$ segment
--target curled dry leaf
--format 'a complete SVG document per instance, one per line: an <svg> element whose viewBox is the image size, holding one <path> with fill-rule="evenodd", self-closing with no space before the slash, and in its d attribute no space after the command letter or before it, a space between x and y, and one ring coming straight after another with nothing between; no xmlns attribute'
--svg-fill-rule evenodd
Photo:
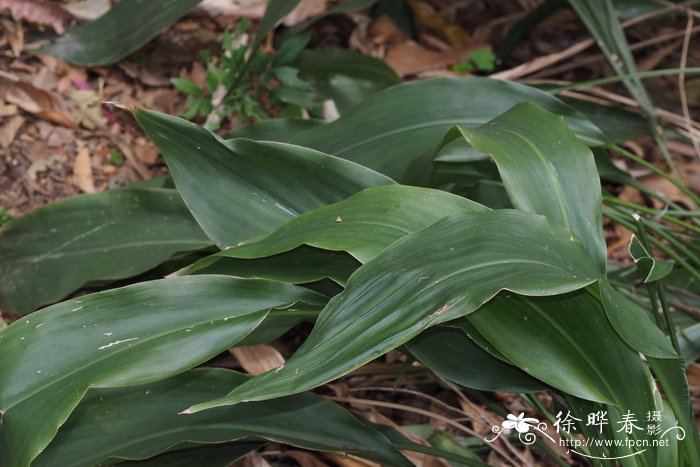
<svg viewBox="0 0 700 467"><path fill-rule="evenodd" d="M87 147L80 148L80 150L75 160L73 170L73 183L85 193L94 193L96 190L92 174L92 165L89 151Z"/></svg>
<svg viewBox="0 0 700 467"><path fill-rule="evenodd" d="M3 149L7 149L14 139L17 132L24 122L24 118L18 115L15 115L6 120L0 127L0 147Z"/></svg>
<svg viewBox="0 0 700 467"><path fill-rule="evenodd" d="M30 83L23 81L14 82L7 80L0 80L0 98L4 98L6 102L16 105L23 110L33 114L40 118L65 126L73 128L77 126L74 121L73 118L66 108L60 96L54 93L40 89Z"/></svg>
<svg viewBox="0 0 700 467"><path fill-rule="evenodd" d="M52 27L56 33L63 34L64 30L64 22L70 17L58 4L44 0L0 0L0 9L8 9L14 19L18 21L23 20L35 24Z"/></svg>
<svg viewBox="0 0 700 467"><path fill-rule="evenodd" d="M277 368L285 364L285 358L273 347L266 344L246 347L244 346L231 348L230 351L239 362L244 369L250 374L257 375L269 370Z"/></svg>

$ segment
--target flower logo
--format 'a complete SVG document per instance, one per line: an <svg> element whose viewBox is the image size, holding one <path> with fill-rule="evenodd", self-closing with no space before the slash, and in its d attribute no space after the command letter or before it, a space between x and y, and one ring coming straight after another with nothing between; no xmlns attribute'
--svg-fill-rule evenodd
<svg viewBox="0 0 700 467"><path fill-rule="evenodd" d="M507 414L507 420L504 420L502 423L503 428L510 429L515 429L519 433L528 433L531 426L535 427L539 420L532 418L525 418L523 411L517 417L511 414Z"/></svg>

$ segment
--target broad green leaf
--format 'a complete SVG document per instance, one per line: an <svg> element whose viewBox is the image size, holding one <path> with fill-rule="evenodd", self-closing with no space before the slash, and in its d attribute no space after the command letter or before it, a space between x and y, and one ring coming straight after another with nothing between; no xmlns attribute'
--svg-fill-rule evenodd
<svg viewBox="0 0 700 467"><path fill-rule="evenodd" d="M301 215L270 234L237 247L228 249L199 261L190 268L190 272L194 272L222 258L258 258L286 252L304 245L308 245L327 250L346 251L361 262L366 262L392 243L406 235L424 228L448 215L475 212L486 212L487 208L460 197L442 191L398 185L389 185L365 190L341 202L320 208Z"/></svg>
<svg viewBox="0 0 700 467"><path fill-rule="evenodd" d="M674 264L673 261L656 260L653 256L640 241L636 235L632 235L629 246L629 250L639 272L644 279L644 283L648 283L660 280L672 272Z"/></svg>
<svg viewBox="0 0 700 467"><path fill-rule="evenodd" d="M633 302L613 288L607 280L600 280L595 292L591 288L591 292L598 295L610 322L623 340L631 347L649 357L668 359L675 359L679 357L673 348L669 340L653 322L648 315Z"/></svg>
<svg viewBox="0 0 700 467"><path fill-rule="evenodd" d="M498 116L519 102L530 101L536 102L555 114L563 116L574 133L588 143L601 145L605 138L601 131L587 120L578 112L547 93L521 84L483 78L440 78L419 81L398 85L377 94L335 121L303 133L291 142L351 160L383 173L402 183L429 183L433 154L448 129L455 125L472 128L480 125Z"/></svg>
<svg viewBox="0 0 700 467"><path fill-rule="evenodd" d="M214 134L183 119L139 108L134 114L149 137L161 151L182 197L204 231L219 247L223 248L271 231L303 212L342 200L367 187L393 183L391 179L359 165L305 148L282 143L253 141L242 139L230 140L224 145Z"/></svg>
<svg viewBox="0 0 700 467"><path fill-rule="evenodd" d="M83 66L100 66L115 63L138 49L199 4L201 0L172 0L166 1L122 0L101 17L89 23L69 29L64 35L38 50L66 61Z"/></svg>
<svg viewBox="0 0 700 467"><path fill-rule="evenodd" d="M373 95L391 86L401 83L401 79L383 60L365 55L346 49L318 49L304 51L294 65L299 71L300 76L311 83L320 101L332 98L341 116L345 114L354 107Z"/></svg>
<svg viewBox="0 0 700 467"><path fill-rule="evenodd" d="M423 332L405 344L406 348L422 363L427 367L461 386L486 391L530 392L546 390L546 386L524 373L516 367L507 364L495 358L476 344L461 330L445 326L436 326Z"/></svg>
<svg viewBox="0 0 700 467"><path fill-rule="evenodd" d="M467 318L485 339L514 364L538 379L569 394L588 400L616 404L626 397L633 398L651 391L638 383L645 380L645 368L637 353L627 347L616 335L613 328L607 322L600 303L587 293L580 291L565 296L524 299L513 295L500 296L492 300L481 309Z"/></svg>
<svg viewBox="0 0 700 467"><path fill-rule="evenodd" d="M602 273L605 271L607 252L602 227L602 198L599 178L593 156L589 148L580 142L567 126L563 118L554 115L534 103L521 103L478 129L460 129L461 133L474 148L492 156L496 162L506 189L514 206L519 210L543 215L575 234L584 245Z"/></svg>
<svg viewBox="0 0 700 467"><path fill-rule="evenodd" d="M272 308L287 307L297 302L324 303L323 298L312 292L285 283L218 276L196 276L148 282L73 299L44 309L17 321L0 333L0 349L4 357L0 362L0 410L2 422L0 429L0 465L25 466L39 454L90 387L116 387L144 383L168 377L203 362L239 341L253 331Z"/></svg>
<svg viewBox="0 0 700 467"><path fill-rule="evenodd" d="M228 139L242 138L267 141L288 142L300 134L325 123L321 120L309 119L300 119L283 118L266 120L230 131L224 137Z"/></svg>
<svg viewBox="0 0 700 467"><path fill-rule="evenodd" d="M595 298L585 291L579 291L562 296L529 298L525 299L515 296L498 296L467 318L487 341L517 366L538 379L568 394L587 400L612 404L607 408L610 426L619 429L620 414L629 410L639 415L655 410L652 380L648 370L637 353L619 339L614 328L607 321L601 305ZM619 439L626 439L625 433L618 433ZM637 433L630 438L639 438Z"/></svg>
<svg viewBox="0 0 700 467"><path fill-rule="evenodd" d="M411 465L382 434L356 418L340 406L311 393L217 409L187 416L177 414L196 401L220 396L249 379L244 375L223 369L197 369L148 385L125 388L91 390L81 402L48 448L32 465L39 466L91 466L110 458L142 459L153 456L179 443L190 442L211 444L251 438L261 438L311 450L346 452L389 465Z"/></svg>
<svg viewBox="0 0 700 467"><path fill-rule="evenodd" d="M429 327L471 313L502 290L533 296L553 295L579 289L595 281L597 274L580 242L559 227L540 216L505 210L461 215L442 220L425 229L398 240L356 271L351 277L344 292L334 297L322 312L310 336L282 368L260 375L245 383L225 397L193 406L191 412L244 401L268 399L309 389L339 377L404 343Z"/></svg>
<svg viewBox="0 0 700 467"><path fill-rule="evenodd" d="M348 277L360 266L359 262L344 252L327 251L303 245L290 251L259 258L244 259L235 257L235 249L229 249L224 252L203 259L186 269L183 273L190 274L222 274L242 277L263 278L298 284L317 281L328 278L342 285L346 283Z"/></svg>
<svg viewBox="0 0 700 467"><path fill-rule="evenodd" d="M128 188L101 193L77 196L47 206L27 214L7 224L0 238L0 306L8 311L29 312L43 305L60 300L89 281L121 279L139 274L156 266L176 253L204 248L211 244L185 206L176 190Z"/></svg>

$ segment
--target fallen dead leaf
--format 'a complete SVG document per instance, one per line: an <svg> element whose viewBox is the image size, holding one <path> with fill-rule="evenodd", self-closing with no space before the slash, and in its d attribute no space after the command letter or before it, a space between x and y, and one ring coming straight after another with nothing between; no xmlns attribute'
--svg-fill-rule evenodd
<svg viewBox="0 0 700 467"><path fill-rule="evenodd" d="M58 94L40 89L29 83L24 81L15 82L4 79L0 81L0 98L4 98L6 102L17 105L21 109L33 114L40 118L68 127L74 128L77 126L71 115L67 110L64 103Z"/></svg>
<svg viewBox="0 0 700 467"><path fill-rule="evenodd" d="M18 21L24 20L30 23L46 26L51 26L57 34L63 34L64 30L64 21L68 19L69 15L59 6L55 3L43 0L0 0L0 9L8 9L14 19Z"/></svg>
<svg viewBox="0 0 700 467"><path fill-rule="evenodd" d="M407 41L390 48L387 52L385 59L388 64L402 77L434 69L442 68L469 59L469 52L478 49L484 48L485 44L474 44L458 48L453 48L443 51L433 51L424 47L413 41Z"/></svg>
<svg viewBox="0 0 700 467"><path fill-rule="evenodd" d="M285 361L284 357L273 347L267 344L244 347L235 347L228 350L231 352L245 370L252 375L257 375L278 367L284 365Z"/></svg>
<svg viewBox="0 0 700 467"><path fill-rule="evenodd" d="M79 124L88 129L93 129L106 126L107 122L106 118L101 114L101 99L95 91L91 90L70 90L69 94L72 100L76 102L77 106L72 113L75 119Z"/></svg>
<svg viewBox="0 0 700 467"><path fill-rule="evenodd" d="M3 149L7 149L14 139L18 131L24 122L25 121L23 117L19 115L14 115L5 121L5 122L0 128L0 146Z"/></svg>
<svg viewBox="0 0 700 467"><path fill-rule="evenodd" d="M258 452L254 452L247 455L235 463L241 467L270 467L270 465Z"/></svg>
<svg viewBox="0 0 700 467"><path fill-rule="evenodd" d="M406 40L406 36L391 18L385 14L374 20L369 27L368 32L371 42L377 45L394 46Z"/></svg>
<svg viewBox="0 0 700 467"><path fill-rule="evenodd" d="M86 193L94 193L96 190L92 174L92 167L90 153L87 147L82 147L75 159L73 169L73 184Z"/></svg>
<svg viewBox="0 0 700 467"><path fill-rule="evenodd" d="M417 23L427 28L432 32L438 35L455 47L462 47L468 45L469 37L459 24L452 24L445 20L442 16L438 14L434 7L427 2L418 0L409 0L409 4L414 14L414 17Z"/></svg>
<svg viewBox="0 0 700 467"><path fill-rule="evenodd" d="M19 22L14 22L7 20L2 20L2 26L4 30L4 34L9 44L14 56L18 58L25 45L24 36L24 30L22 24Z"/></svg>
<svg viewBox="0 0 700 467"><path fill-rule="evenodd" d="M203 10L212 15L225 15L247 17L255 19L259 19L263 17L266 6L266 0L203 0L200 4L198 8Z"/></svg>
<svg viewBox="0 0 700 467"><path fill-rule="evenodd" d="M135 142L135 148L134 150L136 155L140 161L147 165L151 165L155 164L158 160L159 152L155 145L145 138L138 137Z"/></svg>
<svg viewBox="0 0 700 467"><path fill-rule="evenodd" d="M61 7L76 18L87 21L91 21L96 19L105 14L111 7L110 0L84 0L66 4L62 4Z"/></svg>
<svg viewBox="0 0 700 467"><path fill-rule="evenodd" d="M57 162L57 156L50 156L42 155L32 162L32 163L28 168L26 172L26 177L32 182L36 181L38 173L46 171L50 169L53 164Z"/></svg>
<svg viewBox="0 0 700 467"><path fill-rule="evenodd" d="M0 102L0 117L4 117L16 115L18 112L18 107L15 105L10 105L4 104L1 100Z"/></svg>
<svg viewBox="0 0 700 467"><path fill-rule="evenodd" d="M697 207L691 198L684 193L676 186L666 179L656 174L653 174L641 179L641 183L649 189L661 195L665 198L669 200L683 205L690 209L696 209ZM665 207L665 203L654 198L652 199L652 203L656 209L662 209Z"/></svg>

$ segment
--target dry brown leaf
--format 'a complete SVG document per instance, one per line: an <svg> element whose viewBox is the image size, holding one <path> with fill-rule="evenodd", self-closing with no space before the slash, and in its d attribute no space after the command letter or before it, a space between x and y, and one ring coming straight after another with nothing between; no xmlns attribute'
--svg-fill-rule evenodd
<svg viewBox="0 0 700 467"><path fill-rule="evenodd" d="M684 193L676 186L666 179L656 174L653 174L641 179L640 182L649 189L654 192L661 195L665 198L671 201L682 204L691 209L696 209L697 207L691 198ZM662 209L665 207L665 203L654 198L652 202L656 209Z"/></svg>
<svg viewBox="0 0 700 467"><path fill-rule="evenodd" d="M102 128L107 125L107 120L102 114L102 103L98 94L92 90L71 90L69 94L71 99L77 104L76 108L72 112L74 118L84 127L88 129Z"/></svg>
<svg viewBox="0 0 700 467"><path fill-rule="evenodd" d="M398 44L406 40L406 36L391 18L387 15L383 15L378 18L369 26L368 31L369 38L373 44L390 46Z"/></svg>
<svg viewBox="0 0 700 467"><path fill-rule="evenodd" d="M1 127L0 125L0 147L3 149L7 149L14 139L17 133L17 132L24 122L24 118L18 115L14 115L5 121Z"/></svg>
<svg viewBox="0 0 700 467"><path fill-rule="evenodd" d="M147 165L151 165L155 164L158 160L159 152L155 145L149 141L145 138L136 138L136 142L134 151L136 155L140 161Z"/></svg>
<svg viewBox="0 0 700 467"><path fill-rule="evenodd" d="M6 117L16 115L18 112L18 107L15 105L10 105L4 104L1 100L0 102L0 117Z"/></svg>
<svg viewBox="0 0 700 467"><path fill-rule="evenodd" d="M253 375L257 375L278 367L284 365L285 361L284 357L273 347L267 344L247 347L234 347L229 350L239 362L244 369L249 373Z"/></svg>
<svg viewBox="0 0 700 467"><path fill-rule="evenodd" d="M485 44L474 44L459 48L454 48L441 52L429 50L413 41L407 41L388 49L385 59L388 64L402 77L434 69L442 68L469 59L469 53L474 50L484 48Z"/></svg>
<svg viewBox="0 0 700 467"><path fill-rule="evenodd" d="M263 17L266 7L266 0L203 0L200 4L198 8L203 10L213 16L220 15L224 15L246 17L255 19L259 19Z"/></svg>
<svg viewBox="0 0 700 467"><path fill-rule="evenodd" d="M76 18L87 21L91 21L96 19L105 14L111 7L110 0L83 0L67 4L62 4L61 7Z"/></svg>
<svg viewBox="0 0 700 467"><path fill-rule="evenodd" d="M685 182L688 187L695 192L700 194L700 163L690 163L680 166L679 168L683 176ZM691 149L693 148L689 146Z"/></svg>
<svg viewBox="0 0 700 467"><path fill-rule="evenodd" d="M45 67L41 67L37 73L32 80L32 84L36 87L48 91L55 90L57 86L58 81L54 73Z"/></svg>
<svg viewBox="0 0 700 467"><path fill-rule="evenodd" d="M4 35L9 44L14 56L18 58L25 45L24 36L24 32L22 24L18 22L13 22L9 20L3 20L1 24L4 30Z"/></svg>
<svg viewBox="0 0 700 467"><path fill-rule="evenodd" d="M434 33L441 36L445 40L455 47L462 47L468 44L469 38L465 31L457 24L450 23L437 13L434 7L427 2L418 0L410 0L409 4L414 14L414 17L417 23L427 28Z"/></svg>
<svg viewBox="0 0 700 467"><path fill-rule="evenodd" d="M73 172L73 184L86 193L94 193L96 190L92 174L92 165L89 151L87 147L82 147L74 161Z"/></svg>
<svg viewBox="0 0 700 467"><path fill-rule="evenodd" d="M24 20L30 23L46 26L51 26L57 34L63 34L64 30L64 22L69 16L60 6L55 3L44 0L0 0L0 9L8 9L15 20Z"/></svg>
<svg viewBox="0 0 700 467"><path fill-rule="evenodd" d="M373 408L365 413L365 418L373 423L385 425L394 429L415 443L423 445L429 445L429 443L417 435L407 430ZM446 461L424 454L416 452L403 452L415 465L422 467L445 467L450 465Z"/></svg>
<svg viewBox="0 0 700 467"><path fill-rule="evenodd" d="M254 452L247 455L243 458L236 462L236 465L240 467L271 467L269 463L257 452Z"/></svg>
<svg viewBox="0 0 700 467"><path fill-rule="evenodd" d="M690 387L700 388L700 363L694 363L689 365L687 369L687 373L688 383Z"/></svg>
<svg viewBox="0 0 700 467"><path fill-rule="evenodd" d="M21 109L33 114L40 118L68 127L75 128L76 124L64 104L59 95L51 92L40 89L29 83L24 81L15 82L7 80L0 80L0 98L4 98L6 102L17 105Z"/></svg>

